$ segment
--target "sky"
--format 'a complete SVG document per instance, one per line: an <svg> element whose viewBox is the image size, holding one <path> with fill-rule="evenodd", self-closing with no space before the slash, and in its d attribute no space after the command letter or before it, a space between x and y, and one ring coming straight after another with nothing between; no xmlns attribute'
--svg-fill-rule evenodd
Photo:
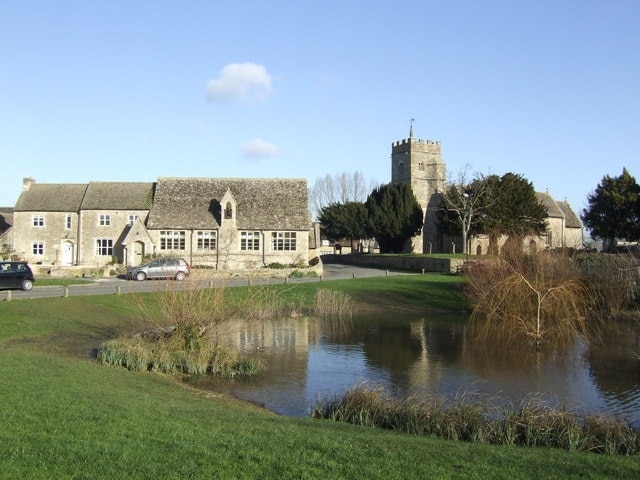
<svg viewBox="0 0 640 480"><path fill-rule="evenodd" d="M640 181L640 0L448 0L324 0L320 2L274 0L100 1L0 0L0 206L13 206L20 195L23 178L32 177L39 183L85 183L91 181L153 182L159 177L306 178L310 186L321 176L360 171L370 182L389 183L391 143L408 138L412 118L414 137L441 141L443 159L451 176L468 166L479 174L519 173L539 191L547 191L558 200L568 200L578 214L588 205L587 199L605 175L618 176L625 167Z"/></svg>

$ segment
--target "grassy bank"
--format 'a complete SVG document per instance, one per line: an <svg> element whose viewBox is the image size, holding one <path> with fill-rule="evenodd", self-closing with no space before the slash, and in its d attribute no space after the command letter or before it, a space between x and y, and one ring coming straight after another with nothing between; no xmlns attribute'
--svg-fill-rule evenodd
<svg viewBox="0 0 640 480"><path fill-rule="evenodd" d="M155 373L141 373L99 366L92 355L101 341L145 328L149 321L139 313L139 302L134 295L114 295L0 302L0 418L0 478L79 478L370 478L635 478L640 476L640 463L637 458L570 453L558 450L489 446L414 436L322 420L280 417L235 400L177 385L173 378ZM378 298L384 307L430 310L465 307L456 290L456 277L427 276L395 277L279 286L292 301L312 297L316 288L345 289L358 300L369 303Z"/></svg>

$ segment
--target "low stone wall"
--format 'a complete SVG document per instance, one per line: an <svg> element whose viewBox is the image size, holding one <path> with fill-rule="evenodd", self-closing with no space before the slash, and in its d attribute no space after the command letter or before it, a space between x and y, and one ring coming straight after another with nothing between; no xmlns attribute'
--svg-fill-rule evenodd
<svg viewBox="0 0 640 480"><path fill-rule="evenodd" d="M460 271L464 263L464 259L454 259L438 258L421 255L397 255L361 254L354 254L338 255L330 254L321 256L324 263L334 263L393 270L413 271L419 273L423 271L428 272L455 273Z"/></svg>

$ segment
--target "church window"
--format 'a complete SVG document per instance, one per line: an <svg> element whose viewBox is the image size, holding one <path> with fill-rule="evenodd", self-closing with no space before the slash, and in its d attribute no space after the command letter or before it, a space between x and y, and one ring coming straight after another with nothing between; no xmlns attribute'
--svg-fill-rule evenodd
<svg viewBox="0 0 640 480"><path fill-rule="evenodd" d="M424 171L425 169L424 162L419 162L418 165L418 170L420 171Z"/></svg>
<svg viewBox="0 0 640 480"><path fill-rule="evenodd" d="M399 171L400 174L404 174L405 170L405 166L404 162L400 162L398 167Z"/></svg>

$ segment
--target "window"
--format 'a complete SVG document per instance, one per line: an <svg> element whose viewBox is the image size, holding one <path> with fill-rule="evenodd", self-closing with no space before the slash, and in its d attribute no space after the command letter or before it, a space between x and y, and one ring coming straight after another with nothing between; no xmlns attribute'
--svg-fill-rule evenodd
<svg viewBox="0 0 640 480"><path fill-rule="evenodd" d="M256 231L241 231L240 234L240 250L259 250L260 246L260 232Z"/></svg>
<svg viewBox="0 0 640 480"><path fill-rule="evenodd" d="M398 169L400 174L404 174L405 169L405 165L404 162L400 162L398 166Z"/></svg>
<svg viewBox="0 0 640 480"><path fill-rule="evenodd" d="M277 251L296 251L296 232L272 232L272 250Z"/></svg>
<svg viewBox="0 0 640 480"><path fill-rule="evenodd" d="M160 231L160 250L185 250L186 240L186 231L174 231L170 230L168 231Z"/></svg>
<svg viewBox="0 0 640 480"><path fill-rule="evenodd" d="M418 169L419 171L423 171L425 170L425 166L423 162L419 162L418 165Z"/></svg>
<svg viewBox="0 0 640 480"><path fill-rule="evenodd" d="M99 217L99 226L110 226L111 224L111 215L107 214L100 214Z"/></svg>
<svg viewBox="0 0 640 480"><path fill-rule="evenodd" d="M33 226L36 227L44 227L44 216L40 215L34 215L33 218Z"/></svg>
<svg viewBox="0 0 640 480"><path fill-rule="evenodd" d="M113 256L113 239L96 239L96 255L101 256Z"/></svg>
<svg viewBox="0 0 640 480"><path fill-rule="evenodd" d="M135 214L129 214L128 217L128 223L129 225L133 225L136 220L139 219L139 216Z"/></svg>
<svg viewBox="0 0 640 480"><path fill-rule="evenodd" d="M72 216L69 214L67 214L65 218L65 229L69 230L70 229L72 228Z"/></svg>
<svg viewBox="0 0 640 480"><path fill-rule="evenodd" d="M224 218L227 219L232 219L233 217L233 209L231 203L232 202L227 202L227 203L224 210Z"/></svg>
<svg viewBox="0 0 640 480"><path fill-rule="evenodd" d="M44 255L44 246L43 242L34 242L32 246L32 251L34 255Z"/></svg>
<svg viewBox="0 0 640 480"><path fill-rule="evenodd" d="M217 247L217 231L198 231L197 234L197 250L215 250Z"/></svg>

